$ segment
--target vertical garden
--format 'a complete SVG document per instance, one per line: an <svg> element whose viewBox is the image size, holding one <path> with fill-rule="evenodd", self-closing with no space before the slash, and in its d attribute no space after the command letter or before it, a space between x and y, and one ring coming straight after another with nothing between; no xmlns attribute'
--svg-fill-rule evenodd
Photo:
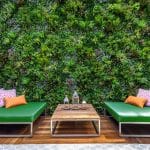
<svg viewBox="0 0 150 150"><path fill-rule="evenodd" d="M150 4L148 0L61 0L4 0L0 2L0 87L4 87L5 89L16 88L18 94L25 94L28 101L47 101L52 112L58 103L62 102L65 94L68 94L71 99L73 89L77 89L80 98L92 103L98 109L100 109L104 101L123 101L129 95L135 95L139 87L146 88L150 88L150 42L149 37L150 29L149 24Z"/></svg>

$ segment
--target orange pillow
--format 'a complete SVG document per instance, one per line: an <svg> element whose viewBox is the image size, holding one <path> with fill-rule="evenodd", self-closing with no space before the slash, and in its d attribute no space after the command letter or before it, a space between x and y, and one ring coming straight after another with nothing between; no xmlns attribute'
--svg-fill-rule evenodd
<svg viewBox="0 0 150 150"><path fill-rule="evenodd" d="M131 104L139 107L143 108L145 103L146 103L147 99L133 96L129 96L125 101L125 103Z"/></svg>
<svg viewBox="0 0 150 150"><path fill-rule="evenodd" d="M27 104L26 100L24 95L20 95L22 96L14 97L10 97L12 98L8 97L4 98L5 102L5 107L8 108L19 105L26 104Z"/></svg>

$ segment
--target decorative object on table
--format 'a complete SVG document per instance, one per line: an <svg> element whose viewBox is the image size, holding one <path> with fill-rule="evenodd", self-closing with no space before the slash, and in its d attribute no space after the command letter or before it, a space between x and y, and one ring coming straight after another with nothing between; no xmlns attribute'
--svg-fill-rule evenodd
<svg viewBox="0 0 150 150"><path fill-rule="evenodd" d="M61 109L66 110L70 110L71 109L69 105L70 104L67 104Z"/></svg>
<svg viewBox="0 0 150 150"><path fill-rule="evenodd" d="M82 104L86 104L87 103L84 99L82 102Z"/></svg>
<svg viewBox="0 0 150 150"><path fill-rule="evenodd" d="M77 91L74 91L73 95L72 96L72 104L79 104L79 97Z"/></svg>
<svg viewBox="0 0 150 150"><path fill-rule="evenodd" d="M82 110L86 110L87 109L86 104L87 104L86 100L82 100L81 106L80 109Z"/></svg>
<svg viewBox="0 0 150 150"><path fill-rule="evenodd" d="M80 108L79 104L74 104L71 106L71 110L80 110Z"/></svg>
<svg viewBox="0 0 150 150"><path fill-rule="evenodd" d="M64 102L64 104L69 104L69 100L67 95L65 95Z"/></svg>
<svg viewBox="0 0 150 150"><path fill-rule="evenodd" d="M65 95L64 102L64 104L67 104L62 108L65 110L69 110L70 109L69 104L69 100L67 95Z"/></svg>

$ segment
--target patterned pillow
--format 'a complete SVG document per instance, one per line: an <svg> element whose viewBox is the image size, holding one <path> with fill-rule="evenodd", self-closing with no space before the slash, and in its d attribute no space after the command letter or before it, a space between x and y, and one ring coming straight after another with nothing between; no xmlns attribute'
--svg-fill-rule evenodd
<svg viewBox="0 0 150 150"><path fill-rule="evenodd" d="M0 107L3 107L4 106L4 102L3 99L0 99ZM3 90L3 89L2 87L0 90L0 94Z"/></svg>
<svg viewBox="0 0 150 150"><path fill-rule="evenodd" d="M150 106L150 90L140 89L138 91L137 97L140 97L148 99L147 100L146 104L144 105L146 106Z"/></svg>
<svg viewBox="0 0 150 150"><path fill-rule="evenodd" d="M0 90L0 107L3 107L5 105L4 102L4 98L7 97L16 97L16 89L6 90L2 90L4 89Z"/></svg>

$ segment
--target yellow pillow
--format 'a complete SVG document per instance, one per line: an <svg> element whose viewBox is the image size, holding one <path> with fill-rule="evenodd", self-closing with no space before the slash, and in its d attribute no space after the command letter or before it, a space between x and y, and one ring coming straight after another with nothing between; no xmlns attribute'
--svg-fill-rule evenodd
<svg viewBox="0 0 150 150"><path fill-rule="evenodd" d="M4 98L5 102L5 107L8 108L13 107L18 105L27 104L26 100L24 95L22 95L17 97L13 97L9 98L9 97Z"/></svg>
<svg viewBox="0 0 150 150"><path fill-rule="evenodd" d="M125 103L131 104L139 107L143 108L145 103L146 103L147 99L133 96L129 96L125 101Z"/></svg>

